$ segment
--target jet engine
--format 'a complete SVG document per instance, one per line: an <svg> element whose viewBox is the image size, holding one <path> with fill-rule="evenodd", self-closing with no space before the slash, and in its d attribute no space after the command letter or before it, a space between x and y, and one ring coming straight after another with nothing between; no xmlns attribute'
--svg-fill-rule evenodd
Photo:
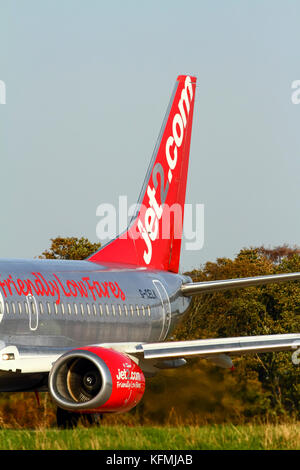
<svg viewBox="0 0 300 470"><path fill-rule="evenodd" d="M141 399L145 389L145 380L143 372L135 362L126 355L114 350L95 346L76 349L63 354L54 364L49 375L49 391L56 404L61 408L68 410L88 413L103 412L125 412L136 406Z"/></svg>

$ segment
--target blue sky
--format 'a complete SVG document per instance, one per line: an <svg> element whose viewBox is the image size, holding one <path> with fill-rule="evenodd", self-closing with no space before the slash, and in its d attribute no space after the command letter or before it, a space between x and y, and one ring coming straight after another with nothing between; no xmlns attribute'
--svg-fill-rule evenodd
<svg viewBox="0 0 300 470"><path fill-rule="evenodd" d="M6 83L6 105L0 105L1 213L0 257L34 257L50 246L50 238L57 236L85 236L96 242L96 207L103 202L118 205L118 195L127 195L130 205L137 200L177 74L196 74L198 81L186 203L205 205L205 241L203 249L195 251L182 250L181 270L187 270L222 256L233 257L243 246L300 244L300 199L299 195L300 155L300 106L291 102L291 83L300 78L299 61L299 29L300 3L296 1L215 1L153 1L39 0L0 0L0 79Z"/></svg>

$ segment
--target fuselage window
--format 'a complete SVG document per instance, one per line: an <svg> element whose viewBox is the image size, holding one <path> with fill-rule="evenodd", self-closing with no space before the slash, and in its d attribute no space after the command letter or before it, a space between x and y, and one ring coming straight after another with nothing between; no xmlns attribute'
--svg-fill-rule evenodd
<svg viewBox="0 0 300 470"><path fill-rule="evenodd" d="M124 303L124 307L125 315L128 316L128 310L126 305Z"/></svg>
<svg viewBox="0 0 300 470"><path fill-rule="evenodd" d="M43 306L42 302L39 303L40 313L43 314L44 313Z"/></svg>
<svg viewBox="0 0 300 470"><path fill-rule="evenodd" d="M49 302L47 302L47 309L49 316L51 313L51 306Z"/></svg>
<svg viewBox="0 0 300 470"><path fill-rule="evenodd" d="M81 315L83 316L84 314L84 309L83 304L80 304Z"/></svg>
<svg viewBox="0 0 300 470"><path fill-rule="evenodd" d="M15 315L16 312L15 303L13 300L11 304L12 304L12 310Z"/></svg>
<svg viewBox="0 0 300 470"><path fill-rule="evenodd" d="M140 311L138 305L136 305L136 309L137 315L138 317L140 315Z"/></svg>
<svg viewBox="0 0 300 470"><path fill-rule="evenodd" d="M151 315L151 309L149 305L147 307L148 313L149 318Z"/></svg>
<svg viewBox="0 0 300 470"><path fill-rule="evenodd" d="M69 316L70 315L72 314L71 306L68 302L67 307Z"/></svg>
<svg viewBox="0 0 300 470"><path fill-rule="evenodd" d="M31 312L35 314L36 314L36 308L35 303L34 301L30 301Z"/></svg>
<svg viewBox="0 0 300 470"><path fill-rule="evenodd" d="M24 301L25 313L28 314L28 306L27 301Z"/></svg>
<svg viewBox="0 0 300 470"><path fill-rule="evenodd" d="M88 304L86 304L88 316L89 315L91 314L90 305Z"/></svg>
<svg viewBox="0 0 300 470"><path fill-rule="evenodd" d="M56 316L58 313L58 308L56 302L53 303L54 307L54 309Z"/></svg>
<svg viewBox="0 0 300 470"><path fill-rule="evenodd" d="M78 313L78 308L76 303L74 303L74 307L75 315L79 314Z"/></svg>
<svg viewBox="0 0 300 470"><path fill-rule="evenodd" d="M19 314L23 313L22 312L22 306L21 302L18 302L18 306ZM0 308L0 314L1 312L1 306Z"/></svg>
<svg viewBox="0 0 300 470"><path fill-rule="evenodd" d="M96 317L97 314L96 304L95 306L95 304L92 304L93 313Z"/></svg>
<svg viewBox="0 0 300 470"><path fill-rule="evenodd" d="M112 305L112 313L115 317L116 314L115 307L116 306Z"/></svg>
<svg viewBox="0 0 300 470"><path fill-rule="evenodd" d="M106 311L106 315L109 315L109 308L107 304L105 305Z"/></svg>
<svg viewBox="0 0 300 470"><path fill-rule="evenodd" d="M99 304L99 309L101 317L103 314L103 309L101 304Z"/></svg>
<svg viewBox="0 0 300 470"><path fill-rule="evenodd" d="M135 315L134 314L134 310L132 305L130 305L131 316Z"/></svg>
<svg viewBox="0 0 300 470"><path fill-rule="evenodd" d="M120 304L118 304L118 309L120 317L122 314L122 310Z"/></svg>
<svg viewBox="0 0 300 470"><path fill-rule="evenodd" d="M5 303L6 309L6 313L9 314L10 312L9 305L7 301Z"/></svg>

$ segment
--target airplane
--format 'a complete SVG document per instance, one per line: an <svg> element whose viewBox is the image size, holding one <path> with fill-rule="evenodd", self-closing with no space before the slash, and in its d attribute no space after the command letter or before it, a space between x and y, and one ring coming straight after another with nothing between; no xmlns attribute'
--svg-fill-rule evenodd
<svg viewBox="0 0 300 470"><path fill-rule="evenodd" d="M299 280L300 273L293 273L201 282L193 282L191 278L179 273L179 268L183 220L196 85L196 76L178 75L138 201L137 209L126 230L84 261L32 259L0 260L0 392L48 391L57 407L57 423L59 427L77 426L79 416L97 417L101 414L127 412L139 403L145 391L145 380L164 369L183 366L188 358L195 356L208 360L220 367L233 368L232 356L273 351L291 351L294 365L300 363L300 333L193 340L189 341L170 341L171 334L189 309L194 295L244 287Z"/></svg>

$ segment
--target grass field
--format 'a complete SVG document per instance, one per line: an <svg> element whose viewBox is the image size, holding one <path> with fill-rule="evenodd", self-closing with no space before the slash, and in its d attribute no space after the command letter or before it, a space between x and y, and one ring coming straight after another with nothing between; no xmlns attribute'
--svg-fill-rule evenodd
<svg viewBox="0 0 300 470"><path fill-rule="evenodd" d="M130 427L121 425L85 428L79 428L72 430L42 429L38 430L20 430L4 429L0 430L0 450L7 450L149 450L300 450L300 424L295 424L261 425L212 425L198 426L158 427L142 426Z"/></svg>

